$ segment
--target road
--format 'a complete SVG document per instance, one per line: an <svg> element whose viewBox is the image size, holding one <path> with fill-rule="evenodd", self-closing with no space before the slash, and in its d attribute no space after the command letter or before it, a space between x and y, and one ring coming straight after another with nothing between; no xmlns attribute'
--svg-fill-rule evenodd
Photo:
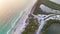
<svg viewBox="0 0 60 34"><path fill-rule="evenodd" d="M34 17L38 19L39 25L38 30L37 28L36 34L40 34L41 30L45 24L47 20L52 19L57 19L58 20L59 19L60 20L59 14L58 17L56 14L44 15L41 14L37 15L32 14Z"/></svg>

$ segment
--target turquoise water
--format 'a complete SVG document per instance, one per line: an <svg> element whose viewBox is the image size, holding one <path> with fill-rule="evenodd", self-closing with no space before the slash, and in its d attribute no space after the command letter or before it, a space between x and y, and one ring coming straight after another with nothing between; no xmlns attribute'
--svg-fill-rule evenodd
<svg viewBox="0 0 60 34"><path fill-rule="evenodd" d="M53 24L48 28L47 29L45 34L60 34L60 24L56 24L58 23L54 24Z"/></svg>
<svg viewBox="0 0 60 34"><path fill-rule="evenodd" d="M23 9L20 10L19 8L19 12L16 8L15 11L10 11L12 12L8 15L4 17L4 18L8 16L9 18L4 19L0 19L0 34L7 34L8 31L10 32L8 34L11 34L11 31L9 31L10 28L11 30L12 26L17 19L18 22L17 18L20 19L22 16L22 14L23 16L26 11L25 9L27 9L27 7L30 3L34 3L32 2L34 1L30 0L28 2ZM19 16L20 18L18 18ZM16 23L18 23L17 21ZM2 24L1 25L1 23L2 23Z"/></svg>
<svg viewBox="0 0 60 34"><path fill-rule="evenodd" d="M0 26L0 34L7 34L7 32L12 26L12 25L19 16L22 17L22 16L25 11L24 10L22 11L16 11L12 13L14 14L10 14L9 18L6 20L1 21L0 23L4 23L1 25ZM1 19L0 18L0 20L1 20Z"/></svg>

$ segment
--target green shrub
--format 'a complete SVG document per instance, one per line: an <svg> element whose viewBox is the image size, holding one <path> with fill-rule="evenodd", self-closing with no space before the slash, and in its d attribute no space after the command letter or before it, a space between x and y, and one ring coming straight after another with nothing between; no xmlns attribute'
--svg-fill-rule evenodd
<svg viewBox="0 0 60 34"><path fill-rule="evenodd" d="M41 31L43 33L41 34L45 34L46 30L46 28L48 28L51 24L55 23L59 23L60 25L60 20L51 19L49 20L48 20L44 26Z"/></svg>
<svg viewBox="0 0 60 34"><path fill-rule="evenodd" d="M29 23L26 27L24 31L23 30L22 34L31 34L35 32L35 31L38 27L38 23L34 23L36 22L34 20L36 19L32 18L28 20L31 21Z"/></svg>

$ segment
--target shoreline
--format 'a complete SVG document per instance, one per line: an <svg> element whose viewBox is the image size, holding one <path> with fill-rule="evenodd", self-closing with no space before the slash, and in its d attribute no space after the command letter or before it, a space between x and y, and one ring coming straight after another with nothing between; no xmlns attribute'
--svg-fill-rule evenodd
<svg viewBox="0 0 60 34"><path fill-rule="evenodd" d="M24 29L26 27L26 23L25 22L28 17L28 16L30 13L32 9L32 8L34 5L36 1L36 0L33 2L34 3L28 6L28 10L26 10L26 11L23 15L21 19L20 19L18 23L15 27L14 30L15 28L15 32L13 29L12 34L22 34L20 33L24 31L23 27ZM29 6L30 6L30 7L29 8ZM20 26L20 24L21 24L21 25Z"/></svg>

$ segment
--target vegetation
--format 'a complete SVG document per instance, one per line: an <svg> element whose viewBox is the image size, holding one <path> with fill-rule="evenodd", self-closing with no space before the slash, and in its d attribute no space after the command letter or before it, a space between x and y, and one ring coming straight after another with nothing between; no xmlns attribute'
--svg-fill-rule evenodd
<svg viewBox="0 0 60 34"><path fill-rule="evenodd" d="M38 27L38 23L34 21L36 20L34 18L30 18L32 19L29 19L29 23L25 29L22 33L23 34L33 34Z"/></svg>
<svg viewBox="0 0 60 34"><path fill-rule="evenodd" d="M43 4L44 4L49 7L53 9L60 10L60 4L57 4L52 2L48 0L43 0Z"/></svg>
<svg viewBox="0 0 60 34"><path fill-rule="evenodd" d="M45 12L38 10L40 11L35 11L32 13L36 15L39 14L44 14L49 15L47 14L52 14L54 13L49 13Z"/></svg>
<svg viewBox="0 0 60 34"><path fill-rule="evenodd" d="M37 6L36 4L35 9L33 13L33 14L37 15L35 14L54 14L52 13L48 13L44 12L39 8L41 4L43 4L49 7L50 8L57 10L60 10L60 5L52 2L48 0L40 0L37 2Z"/></svg>
<svg viewBox="0 0 60 34"><path fill-rule="evenodd" d="M48 28L51 24L55 23L59 23L60 25L60 20L57 20L53 19L55 20L51 19L47 21L47 22L42 29L42 34L45 34L46 30L46 28Z"/></svg>
<svg viewBox="0 0 60 34"><path fill-rule="evenodd" d="M54 13L50 13L44 12L39 8L41 4L45 1L47 0L42 1L44 0L38 0L38 1L34 7L35 7L35 9L33 13L33 14L37 15L38 14L52 14Z"/></svg>

